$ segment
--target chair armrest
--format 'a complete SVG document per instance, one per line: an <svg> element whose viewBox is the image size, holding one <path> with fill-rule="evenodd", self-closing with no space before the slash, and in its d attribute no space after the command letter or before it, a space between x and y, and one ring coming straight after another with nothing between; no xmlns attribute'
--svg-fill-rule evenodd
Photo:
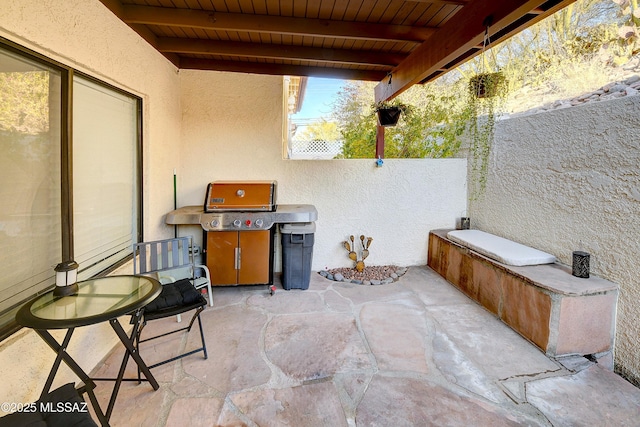
<svg viewBox="0 0 640 427"><path fill-rule="evenodd" d="M194 265L194 269L201 269L204 271L206 279L211 283L210 272L207 266L205 265Z"/></svg>

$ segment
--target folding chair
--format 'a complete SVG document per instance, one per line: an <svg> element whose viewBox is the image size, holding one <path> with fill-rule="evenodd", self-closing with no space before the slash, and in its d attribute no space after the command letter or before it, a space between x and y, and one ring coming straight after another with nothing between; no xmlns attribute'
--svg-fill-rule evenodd
<svg viewBox="0 0 640 427"><path fill-rule="evenodd" d="M141 343L183 331L189 332L197 318L202 346L198 348L149 366L150 369L202 351L206 360L208 356L200 314L208 303L196 288L196 279L193 275L196 267L205 269L207 283L201 282L200 287L208 286L210 303L213 303L208 270L205 266L195 266L191 242L191 237L181 237L171 239L139 243L134 245L134 274L151 275L157 277L163 285L161 294L153 301L144 308L142 324L136 337L136 349ZM142 332L148 321L179 315L194 310L193 315L188 325L162 334L143 339L141 338ZM175 281L175 278L184 276L186 272L188 276Z"/></svg>
<svg viewBox="0 0 640 427"><path fill-rule="evenodd" d="M192 236L175 238L149 242L144 242L134 245L134 253L140 253L134 261L134 274L153 274L163 284L186 278L190 280L196 289L200 289L206 286L209 299L209 305L213 307L213 298L211 286L210 272L206 265L196 264L192 243ZM197 277L196 272L200 270L204 273L204 277Z"/></svg>

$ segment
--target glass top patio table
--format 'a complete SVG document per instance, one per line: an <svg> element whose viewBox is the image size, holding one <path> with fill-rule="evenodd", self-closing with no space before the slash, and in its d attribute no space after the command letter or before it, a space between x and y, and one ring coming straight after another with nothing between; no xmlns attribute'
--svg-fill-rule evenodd
<svg viewBox="0 0 640 427"><path fill-rule="evenodd" d="M84 326L103 322L130 313L146 305L158 296L162 290L159 282L152 278L140 276L122 275L124 276L110 276L78 282L78 294L73 296L55 297L52 290L24 305L16 315L16 320L20 325L35 329L63 329Z"/></svg>
<svg viewBox="0 0 640 427"><path fill-rule="evenodd" d="M52 290L26 303L16 314L16 320L20 325L33 329L57 354L41 395L41 399L49 392L62 361L81 379L97 416L102 426L108 426L122 381L128 380L141 382L140 376L136 379L125 379L124 374L129 357L133 358L141 372L155 391L160 386L141 357L135 346L135 338L138 333L145 306L157 297L161 292L161 284L153 278L133 275L104 277L78 282L78 294L70 296L55 297ZM67 348L76 327L98 324L104 322L108 322L126 349L117 378L91 378L67 352ZM106 411L103 411L93 390L96 386L95 381L115 381ZM121 326L118 317L131 314L132 332L128 335ZM60 343L47 331L51 329L67 329L64 339Z"/></svg>

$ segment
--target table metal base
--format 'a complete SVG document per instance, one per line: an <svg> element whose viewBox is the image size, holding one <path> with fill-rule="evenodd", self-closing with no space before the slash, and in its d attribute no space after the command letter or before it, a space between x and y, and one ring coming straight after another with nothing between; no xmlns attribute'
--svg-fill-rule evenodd
<svg viewBox="0 0 640 427"><path fill-rule="evenodd" d="M126 349L118 374L117 378L91 378L66 351L75 328L69 328L61 344L45 329L34 329L44 341L55 351L57 355L42 392L41 397L42 399L50 390L61 363L64 362L80 379L84 384L84 389L88 395L93 408L102 426L107 427L113 410L122 381L126 380L139 381L139 379L125 379L124 374L130 356L133 358L139 369L155 391L160 387L158 383L134 346L134 340L140 325L140 320L142 316L142 308L133 314L133 330L128 336L117 319L110 319L109 323ZM96 386L95 381L115 381L106 412L103 412L97 400L94 390Z"/></svg>

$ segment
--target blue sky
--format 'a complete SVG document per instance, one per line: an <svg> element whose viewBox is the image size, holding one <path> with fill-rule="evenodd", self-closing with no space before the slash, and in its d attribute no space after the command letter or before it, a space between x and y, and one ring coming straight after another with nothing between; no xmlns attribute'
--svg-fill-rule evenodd
<svg viewBox="0 0 640 427"><path fill-rule="evenodd" d="M293 115L292 118L297 119L317 119L322 117L329 118L332 108L332 104L335 100L338 92L346 81L339 79L319 78L309 77L301 111Z"/></svg>

